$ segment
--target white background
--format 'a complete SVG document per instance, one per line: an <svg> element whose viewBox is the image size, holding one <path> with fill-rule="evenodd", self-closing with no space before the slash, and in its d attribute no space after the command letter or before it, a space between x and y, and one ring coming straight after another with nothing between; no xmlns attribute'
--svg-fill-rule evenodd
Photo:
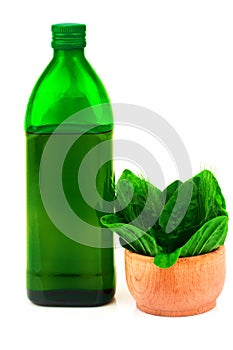
<svg viewBox="0 0 233 350"><path fill-rule="evenodd" d="M1 237L0 260L1 301L0 316L2 320L0 342L1 349L91 349L95 348L110 349L127 348L150 349L216 349L220 347L228 350L233 348L232 333L233 289L232 226L230 221L228 238L226 242L227 254L227 277L224 289L218 300L217 308L205 314L186 318L165 318L148 315L137 310L126 286L124 272L123 249L116 250L117 277L117 291L114 303L100 308L48 308L35 306L26 299L25 288L25 153L23 124L26 105L31 89L52 55L50 25L59 22L82 22L87 24L87 44L86 55L106 86L112 101L136 104L152 109L166 119L177 131L184 142L190 157L194 174L204 167L214 169L226 199L230 217L233 209L232 144L233 80L233 2L224 0L168 1L93 0L39 1L20 0L1 3L0 33L1 55L0 77L1 91L1 197ZM167 182L175 179L175 171L163 162ZM116 171L120 172L122 164L116 162ZM147 140L140 137L141 145Z"/></svg>

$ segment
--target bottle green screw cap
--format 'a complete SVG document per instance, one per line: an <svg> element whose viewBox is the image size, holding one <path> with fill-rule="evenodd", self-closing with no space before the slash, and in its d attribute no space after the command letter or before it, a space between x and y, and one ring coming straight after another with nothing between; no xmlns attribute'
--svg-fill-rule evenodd
<svg viewBox="0 0 233 350"><path fill-rule="evenodd" d="M86 45L86 25L84 24L72 23L59 23L61 24L56 24L52 25L51 29L52 31L52 41L51 46L55 49L65 49L84 48Z"/></svg>

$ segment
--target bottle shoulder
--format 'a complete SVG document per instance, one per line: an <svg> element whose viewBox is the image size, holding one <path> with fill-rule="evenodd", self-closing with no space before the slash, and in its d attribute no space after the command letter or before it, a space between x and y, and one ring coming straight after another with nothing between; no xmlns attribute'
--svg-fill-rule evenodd
<svg viewBox="0 0 233 350"><path fill-rule="evenodd" d="M25 128L27 131L30 126L36 126L58 124L63 122L72 115L83 109L96 105L109 104L110 102L108 95L100 79L90 64L84 56L82 60L75 58L68 60L53 58L43 72L35 85L28 102L25 120ZM109 106L107 114L98 112L97 115L92 115L89 120L79 122L95 124L112 124L112 114Z"/></svg>

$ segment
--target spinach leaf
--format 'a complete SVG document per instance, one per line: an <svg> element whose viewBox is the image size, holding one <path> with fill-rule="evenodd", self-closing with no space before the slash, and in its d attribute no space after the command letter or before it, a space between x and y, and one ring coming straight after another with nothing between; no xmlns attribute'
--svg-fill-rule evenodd
<svg viewBox="0 0 233 350"><path fill-rule="evenodd" d="M190 239L182 248L181 251L180 256L190 256L204 254L216 249L220 246L224 244L226 238L228 227L228 216L220 216L215 218L214 218L204 224Z"/></svg>
<svg viewBox="0 0 233 350"><path fill-rule="evenodd" d="M199 196L198 200L200 215L200 220L202 223L206 222L215 217L223 215L227 215L226 208L226 204L219 185L216 178L211 172L207 170L203 170L203 171L196 175L193 179L196 183L198 187L199 192Z"/></svg>
<svg viewBox="0 0 233 350"><path fill-rule="evenodd" d="M162 191L164 198L166 204L168 201L177 189L182 183L180 180L176 180L173 182L164 189L163 192Z"/></svg>
<svg viewBox="0 0 233 350"><path fill-rule="evenodd" d="M159 222L161 229L157 231L156 240L167 252L171 252L185 244L190 237L206 222L215 217L223 215L227 215L225 201L217 181L213 174L209 170L204 170L195 176L179 186L166 203L160 215ZM165 236L167 232L169 235Z"/></svg>
<svg viewBox="0 0 233 350"><path fill-rule="evenodd" d="M198 190L196 184L191 179L180 185L176 190L165 205L162 211L159 219L159 223L162 228L164 232L169 233L173 231L178 228L185 228L186 229L193 226L197 223L198 219L199 210L198 209Z"/></svg>
<svg viewBox="0 0 233 350"><path fill-rule="evenodd" d="M100 222L106 227L107 227L118 234L122 239L124 244L126 244L130 246L132 250L140 254L151 256L154 256L157 252L155 239L153 238L147 233L143 231L137 227L132 225L118 222L115 215L110 214L102 217Z"/></svg>
<svg viewBox="0 0 233 350"><path fill-rule="evenodd" d="M123 238L119 236L119 241L122 247L135 253L138 253L134 247L126 242Z"/></svg>
<svg viewBox="0 0 233 350"><path fill-rule="evenodd" d="M167 253L162 250L160 250L157 254L154 259L154 264L159 267L162 268L168 268L174 265L177 261L179 257L180 253L180 249L177 249L171 253Z"/></svg>
<svg viewBox="0 0 233 350"><path fill-rule="evenodd" d="M163 204L163 196L161 191L146 180L135 175L129 170L125 169L117 183L116 188L116 199L117 197L116 211L122 216L123 216L127 223L131 223L136 226L146 231L157 221L161 211Z"/></svg>
<svg viewBox="0 0 233 350"><path fill-rule="evenodd" d="M100 219L103 226L107 227L118 234L120 238L120 242L123 247L139 254L154 256L154 264L162 268L167 268L173 265L179 257L197 255L210 252L215 249L224 244L227 233L228 225L228 215L226 209L226 204L217 180L210 171L205 170L183 183L177 180L172 183L163 191L161 191L144 179L135 175L130 171L126 169L122 174L115 187L117 200L116 213L104 216Z"/></svg>
<svg viewBox="0 0 233 350"><path fill-rule="evenodd" d="M105 215L100 218L100 222L101 222L103 226L108 227L112 227L116 224L126 224L126 221L125 223L124 218L119 216L115 214L108 214L106 215Z"/></svg>
<svg viewBox="0 0 233 350"><path fill-rule="evenodd" d="M200 227L200 225L197 225L190 227L187 229L179 228L169 233L164 232L161 228L160 230L154 232L154 236L156 241L158 245L162 247L165 252L168 253L175 251L178 248L182 247L192 236Z"/></svg>

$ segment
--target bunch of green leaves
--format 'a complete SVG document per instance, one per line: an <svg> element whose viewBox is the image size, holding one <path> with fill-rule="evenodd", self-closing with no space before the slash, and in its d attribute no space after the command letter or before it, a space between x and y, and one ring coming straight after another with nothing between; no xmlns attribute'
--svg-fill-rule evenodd
<svg viewBox="0 0 233 350"><path fill-rule="evenodd" d="M225 200L215 176L209 170L204 170L195 176L183 183L177 179L162 191L154 186L148 181L142 177L137 176L128 169L124 170L115 187L116 193L116 200L115 213L106 215L101 218L101 223L119 235L120 242L123 247L139 254L153 256L155 265L162 268L167 268L175 264L179 257L185 257L209 253L225 243L228 227L228 217Z"/></svg>

